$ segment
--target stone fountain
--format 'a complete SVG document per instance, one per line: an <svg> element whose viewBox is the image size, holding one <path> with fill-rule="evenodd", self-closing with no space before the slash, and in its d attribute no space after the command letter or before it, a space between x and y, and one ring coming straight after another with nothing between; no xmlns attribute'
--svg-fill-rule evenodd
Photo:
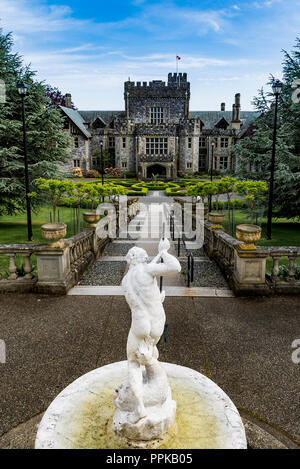
<svg viewBox="0 0 300 469"><path fill-rule="evenodd" d="M39 449L62 448L66 449L85 448L113 449L138 448L184 449L199 448L223 448L242 449L247 447L243 424L236 408L227 395L214 383L208 378L192 369L172 364L159 362L157 345L163 333L166 318L163 303L165 294L159 290L156 278L180 272L181 267L177 259L168 252L170 245L168 240L163 238L159 243L158 254L150 263L145 249L134 247L129 250L126 258L129 265L128 271L122 282L127 302L131 310L132 320L127 342L127 361L114 363L94 370L77 379L61 392L51 404L44 415L38 430L35 447Z"/></svg>

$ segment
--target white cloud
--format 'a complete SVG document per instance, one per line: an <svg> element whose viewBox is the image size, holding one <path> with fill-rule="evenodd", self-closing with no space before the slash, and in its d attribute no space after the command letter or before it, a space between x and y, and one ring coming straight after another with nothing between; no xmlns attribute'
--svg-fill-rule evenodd
<svg viewBox="0 0 300 469"><path fill-rule="evenodd" d="M30 6L26 0L0 0L0 23L5 29L14 31L18 34L44 32L65 31L74 28L79 28L88 27L90 22L85 20L79 20L72 17L72 10L67 6L61 6L53 5L48 7L44 6L34 7L30 8Z"/></svg>

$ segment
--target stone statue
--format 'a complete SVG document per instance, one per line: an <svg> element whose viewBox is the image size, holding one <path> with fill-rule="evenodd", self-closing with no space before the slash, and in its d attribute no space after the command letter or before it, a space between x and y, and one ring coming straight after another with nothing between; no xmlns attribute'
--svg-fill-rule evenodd
<svg viewBox="0 0 300 469"><path fill-rule="evenodd" d="M181 265L176 258L168 253L171 243L166 239L162 238L159 244L159 254L149 263L148 256L145 250L135 246L129 250L126 257L129 267L127 274L123 278L122 285L125 291L125 297L132 314L132 322L127 341L128 381L124 383L115 391L114 402L116 408L113 426L116 433L130 441L142 442L159 440L173 423L176 411L176 403L172 399L166 373L158 361L158 352L157 345L164 331L165 319L165 312L163 306L165 292L160 292L156 277L170 275L181 272Z"/></svg>

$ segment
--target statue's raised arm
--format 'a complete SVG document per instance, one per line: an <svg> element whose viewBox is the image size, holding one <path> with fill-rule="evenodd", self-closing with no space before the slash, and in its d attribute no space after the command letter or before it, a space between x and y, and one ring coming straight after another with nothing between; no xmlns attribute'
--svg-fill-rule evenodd
<svg viewBox="0 0 300 469"><path fill-rule="evenodd" d="M170 244L167 238L161 238L158 248L159 253L147 266L146 271L153 276L161 276L172 275L181 272L181 266L177 258L172 255L168 253L169 247L170 249ZM163 263L157 263L162 261L163 259Z"/></svg>

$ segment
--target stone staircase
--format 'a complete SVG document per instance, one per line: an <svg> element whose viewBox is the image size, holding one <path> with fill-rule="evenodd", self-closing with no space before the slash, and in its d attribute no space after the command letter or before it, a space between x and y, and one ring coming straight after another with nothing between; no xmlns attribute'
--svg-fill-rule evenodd
<svg viewBox="0 0 300 469"><path fill-rule="evenodd" d="M146 250L151 260L158 252L158 244L163 232L167 238L171 240L169 216L172 205L172 200L166 197L165 204L160 203L165 198L159 197L159 203L154 202L155 198L150 197L143 205L141 210L128 226L128 233L120 232L118 238L107 245L104 251L103 256L96 260L89 270L84 274L79 284L69 291L69 295L123 295L123 291L120 285L127 268L125 257L129 249L135 245ZM202 248L192 241L184 244L181 240L178 247L178 240L171 241L170 253L178 257L182 267L182 273L163 278L163 288L168 296L234 296L216 264L205 255ZM187 272L188 260L187 255L192 251L194 258L194 279L189 288L187 286Z"/></svg>

